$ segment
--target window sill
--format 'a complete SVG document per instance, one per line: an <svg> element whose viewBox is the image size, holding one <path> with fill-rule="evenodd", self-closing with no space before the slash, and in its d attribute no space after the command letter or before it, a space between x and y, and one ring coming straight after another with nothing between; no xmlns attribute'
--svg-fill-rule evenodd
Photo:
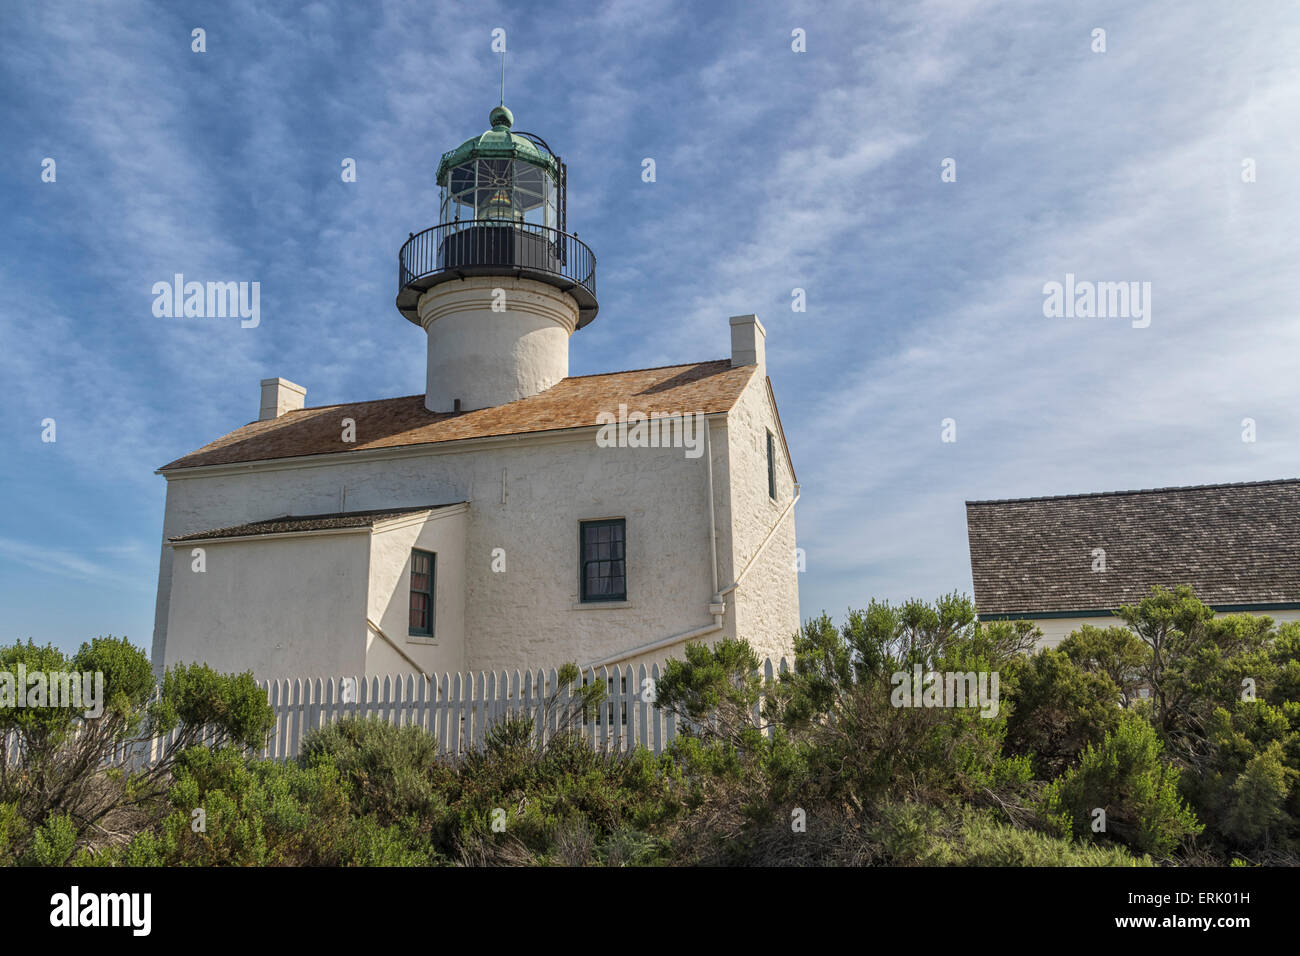
<svg viewBox="0 0 1300 956"><path fill-rule="evenodd" d="M615 608L622 609L626 609L634 606L630 601L623 601L600 601L576 602L571 605L571 609L576 610L607 609Z"/></svg>
<svg viewBox="0 0 1300 956"><path fill-rule="evenodd" d="M437 645L436 639L430 636L408 635L406 639L407 644L435 646Z"/></svg>

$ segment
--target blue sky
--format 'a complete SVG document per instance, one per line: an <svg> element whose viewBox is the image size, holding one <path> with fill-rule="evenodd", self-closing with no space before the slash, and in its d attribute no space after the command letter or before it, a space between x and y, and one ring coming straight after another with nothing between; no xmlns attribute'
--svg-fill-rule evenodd
<svg viewBox="0 0 1300 956"><path fill-rule="evenodd" d="M802 614L970 588L964 500L1300 476L1300 195L1297 191L1300 10L1295 4L959 2L859 3L132 3L8 4L0 34L0 289L0 371L8 412L0 418L0 641L32 637L68 648L104 632L150 643L165 488L155 468L256 417L259 379L278 374L306 386L312 406L422 392L424 335L394 311L396 253L404 237L437 221L434 171L439 154L485 128L499 82L490 31L504 27L510 52L506 96L519 128L542 134L570 165L569 225L597 252L601 315L571 342L572 374L704 360L729 354L728 315L757 312L768 329L768 364L803 492L796 519L808 566L801 585ZM261 323L154 318L150 288L174 275L261 282ZM1152 283L1151 323L1043 316L1043 284L1065 278ZM357 159L357 183L340 181L342 158ZM192 28L206 29L207 53L191 53ZM791 289L806 289L807 312L791 311ZM56 419L57 442L41 442L42 419ZM57 182L41 182L43 158L56 159ZM941 442L942 419L956 420L957 442ZM656 159L657 182L641 181L643 158ZM957 181L941 182L943 159L956 159ZM1244 417L1256 419L1257 441L1241 441ZM806 30L806 53L791 51L793 29ZM1242 182L1242 160L1255 160L1256 182ZM1106 52L1091 50L1097 27L1106 30Z"/></svg>

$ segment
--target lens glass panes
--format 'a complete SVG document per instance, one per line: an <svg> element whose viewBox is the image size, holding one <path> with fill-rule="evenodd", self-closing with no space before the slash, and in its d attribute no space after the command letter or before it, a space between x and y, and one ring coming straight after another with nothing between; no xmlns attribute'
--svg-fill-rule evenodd
<svg viewBox="0 0 1300 956"><path fill-rule="evenodd" d="M474 219L501 222L526 222L552 228L557 226L556 204L557 200L555 184L547 171L528 162L508 159L476 159L452 168L448 174L447 186L443 192L440 212L441 222L465 221Z"/></svg>

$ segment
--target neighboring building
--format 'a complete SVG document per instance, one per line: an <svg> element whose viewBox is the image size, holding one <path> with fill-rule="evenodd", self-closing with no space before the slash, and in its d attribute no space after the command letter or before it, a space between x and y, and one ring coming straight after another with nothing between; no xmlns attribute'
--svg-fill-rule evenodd
<svg viewBox="0 0 1300 956"><path fill-rule="evenodd" d="M798 487L765 365L765 331L754 315L732 317L729 359L577 377L568 375L569 336L597 316L593 254L565 229L566 168L539 137L513 132L510 111L492 110L492 129L444 155L436 176L442 191L440 224L410 237L399 254L398 311L427 332L426 394L305 409L305 389L281 378L262 381L261 418L159 469L168 486L153 649L155 669L195 660L268 678L547 668L562 662L638 664L680 655L685 641L744 636L762 656L788 655L799 618L793 507Z"/></svg>
<svg viewBox="0 0 1300 956"><path fill-rule="evenodd" d="M1117 607L1136 604L1156 585L1171 588L1185 583L1218 612L1251 612L1283 621L1300 620L1300 480L1286 480L1004 500L967 502L967 525L976 605L981 620L1029 619L1043 629L1043 645L1054 646L1083 624L1102 626L1123 623L1112 615Z"/></svg>

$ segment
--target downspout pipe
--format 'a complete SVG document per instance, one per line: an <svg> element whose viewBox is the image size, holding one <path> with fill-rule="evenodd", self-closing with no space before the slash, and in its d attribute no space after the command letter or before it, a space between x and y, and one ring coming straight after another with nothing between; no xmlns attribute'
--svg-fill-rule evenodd
<svg viewBox="0 0 1300 956"><path fill-rule="evenodd" d="M713 618L715 626L720 630L727 605L718 589L718 554L713 473L713 458L711 448L711 433L709 420L705 416L704 423L705 450L707 481L707 492L709 509L710 551L713 595L710 602L709 611Z"/></svg>

